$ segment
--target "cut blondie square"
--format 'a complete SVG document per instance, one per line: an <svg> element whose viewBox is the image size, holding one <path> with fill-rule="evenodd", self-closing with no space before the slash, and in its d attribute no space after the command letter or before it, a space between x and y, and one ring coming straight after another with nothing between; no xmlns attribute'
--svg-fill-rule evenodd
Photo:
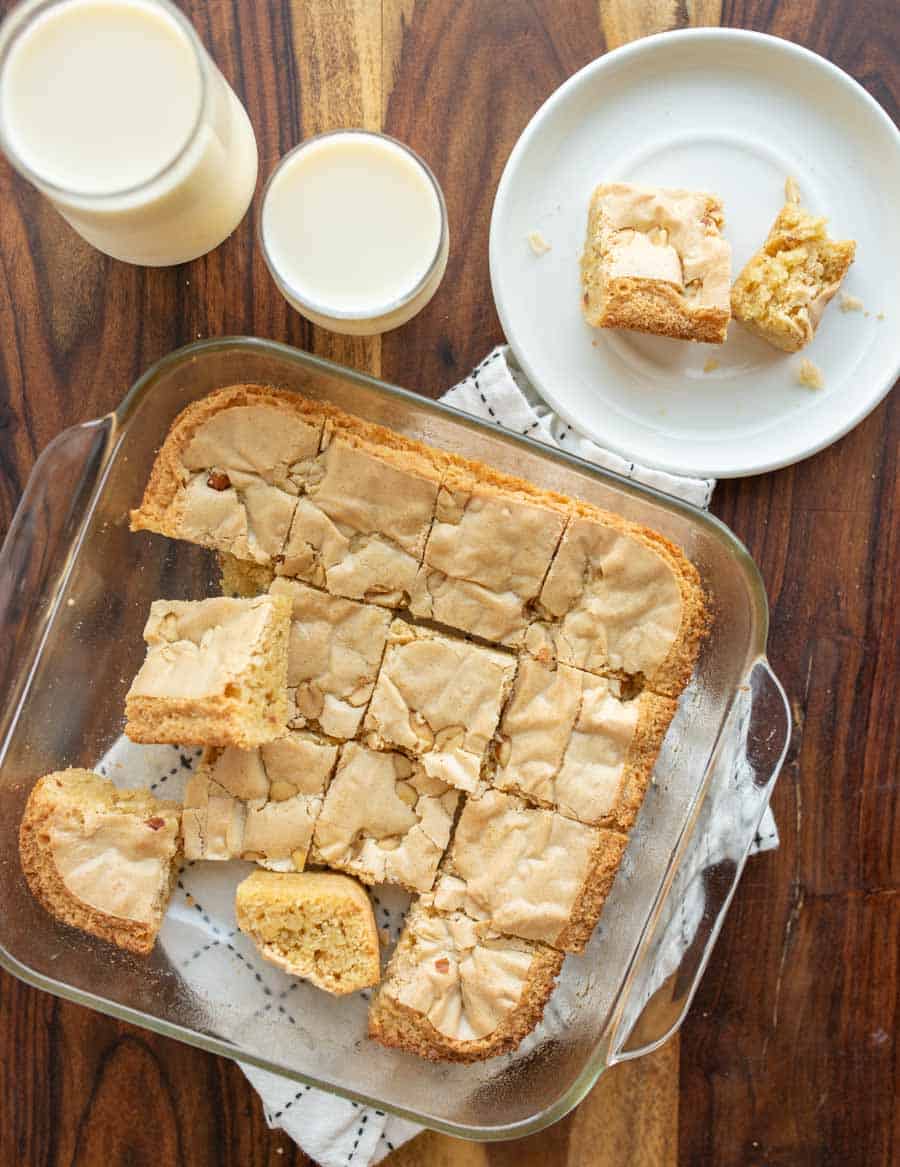
<svg viewBox="0 0 900 1167"><path fill-rule="evenodd" d="M395 607L407 605L432 521L441 471L421 447L379 428L346 417L326 424L320 456L306 494L298 501L278 574L297 577L344 597Z"/></svg>
<svg viewBox="0 0 900 1167"><path fill-rule="evenodd" d="M430 896L415 901L407 915L402 935L369 1010L369 1036L386 1046L398 1048L432 1060L467 1062L487 1059L516 1048L539 1022L562 965L563 954L543 944L502 935L483 921L474 921L461 912L438 912Z"/></svg>
<svg viewBox="0 0 900 1167"><path fill-rule="evenodd" d="M536 597L564 527L568 511L565 500L497 475L454 467L446 470L438 496L436 513L410 603L412 613L490 640L513 646L521 645L530 616L528 607Z"/></svg>
<svg viewBox="0 0 900 1167"><path fill-rule="evenodd" d="M378 935L371 903L365 889L348 877L331 873L278 874L256 871L237 886L235 901L238 927L253 940L262 957L291 975L303 978L322 990L338 995L345 995L377 984L380 978L380 957Z"/></svg>
<svg viewBox="0 0 900 1167"><path fill-rule="evenodd" d="M827 233L825 218L813 216L800 205L799 193L794 183L788 179L785 191L786 202L777 216L762 247L748 262L735 282L731 294L733 316L748 329L783 351L797 352L812 340L827 305L837 292L854 258L856 245L854 240L832 240Z"/></svg>
<svg viewBox="0 0 900 1167"><path fill-rule="evenodd" d="M19 843L22 868L32 894L50 914L65 923L139 955L148 955L153 948L180 866L180 805L156 799L146 790L117 790L112 783L87 770L71 769L42 777L31 791L20 826Z"/></svg>
<svg viewBox="0 0 900 1167"><path fill-rule="evenodd" d="M586 824L612 827L625 832L632 826L645 795L662 741L677 706L673 700L646 691L630 700L624 700L619 679L595 676L559 663L555 669L527 657L520 662L513 694L502 718L496 749L498 765L491 782L497 789L514 793Z"/></svg>
<svg viewBox="0 0 900 1167"><path fill-rule="evenodd" d="M583 503L577 503L541 590L538 609L541 619L530 625L525 642L529 652L545 663L558 662L601 674L617 674L627 681L675 698L688 683L706 626L705 600L697 571L680 550L659 535Z"/></svg>
<svg viewBox="0 0 900 1167"><path fill-rule="evenodd" d="M279 578L272 583L269 594L287 597L292 605L287 673L289 724L292 728L310 727L337 739L350 739L356 736L372 694L387 639L391 615L383 608L333 596L298 581Z"/></svg>
<svg viewBox="0 0 900 1167"><path fill-rule="evenodd" d="M282 735L287 727L288 707L286 683L291 604L287 597L263 595L248 600L219 597L198 601L154 601L143 634L148 647L146 658L126 697L126 734L134 741L253 748Z"/></svg>
<svg viewBox="0 0 900 1167"><path fill-rule="evenodd" d="M723 343L730 315L731 247L720 233L724 222L721 201L710 193L615 183L598 185L591 199L586 242L581 262L584 317L594 327L629 329L692 341Z"/></svg>
<svg viewBox="0 0 900 1167"><path fill-rule="evenodd" d="M391 626L386 651L363 726L364 740L376 749L398 749L420 759L427 775L462 790L473 790L479 781L491 739L498 724L501 708L512 684L517 660L505 653L443 635L396 619Z"/></svg>
<svg viewBox="0 0 900 1167"><path fill-rule="evenodd" d="M519 798L490 788L466 799L435 891L434 906L442 911L461 911L475 919L487 921L498 932L538 941L567 952L582 952L600 916L626 846L626 836L604 828L588 826L549 810L531 807Z"/></svg>
<svg viewBox="0 0 900 1167"><path fill-rule="evenodd" d="M183 828L185 857L189 860L215 860L248 859L278 871L303 871L328 784L337 761L338 746L299 730L249 752L233 748L208 750L187 783L184 797Z"/></svg>
<svg viewBox="0 0 900 1167"><path fill-rule="evenodd" d="M428 775L420 764L398 753L375 752L352 741L342 746L338 766L315 827L312 861L348 872L366 883L395 883L416 893L432 889L438 865L447 847L459 794L444 783Z"/></svg>
<svg viewBox="0 0 900 1167"><path fill-rule="evenodd" d="M152 531L199 544L256 564L269 565L282 553L299 495L305 490L308 477L315 467L327 408L288 392L251 385L235 385L215 392L187 407L175 420L156 459L140 507L131 512L131 529Z"/></svg>

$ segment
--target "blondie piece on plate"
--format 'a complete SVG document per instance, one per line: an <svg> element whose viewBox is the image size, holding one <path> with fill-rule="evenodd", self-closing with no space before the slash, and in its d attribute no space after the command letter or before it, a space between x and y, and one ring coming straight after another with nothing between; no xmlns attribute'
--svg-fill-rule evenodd
<svg viewBox="0 0 900 1167"><path fill-rule="evenodd" d="M730 315L731 245L720 235L723 224L722 204L716 196L702 192L616 183L597 186L591 199L586 242L581 262L584 317L594 327L631 329L686 340L723 343Z"/></svg>
<svg viewBox="0 0 900 1167"><path fill-rule="evenodd" d="M235 902L238 927L253 940L262 957L291 975L303 978L319 988L336 995L345 995L377 984L380 978L380 959L378 935L371 903L364 889L349 877L330 873L278 874L270 872L255 872L237 886Z"/></svg>
<svg viewBox="0 0 900 1167"><path fill-rule="evenodd" d="M459 794L439 780L428 775L421 764L398 753L377 752L351 741L341 748L340 759L315 828L312 861L348 872L367 883L394 883L419 893L432 889L439 862L448 844Z"/></svg>
<svg viewBox="0 0 900 1167"><path fill-rule="evenodd" d="M599 674L618 673L666 696L676 697L689 681L706 625L704 596L697 571L679 550L661 536L579 502L568 525L541 590L538 606L542 619L530 626L526 640L528 651L548 664L554 660Z"/></svg>
<svg viewBox="0 0 900 1167"><path fill-rule="evenodd" d="M435 889L434 905L441 911L461 911L472 918L487 921L495 930L522 938L540 941L567 952L582 952L597 922L628 842L624 834L582 824L552 811L527 806L522 799L490 789L468 798L458 821L454 837Z"/></svg>
<svg viewBox="0 0 900 1167"><path fill-rule="evenodd" d="M291 731L281 738L250 751L232 748L208 750L187 784L184 797L183 828L185 856L189 860L210 860L249 859L278 870L303 871L327 786L337 761L338 746L304 731Z"/></svg>
<svg viewBox="0 0 900 1167"><path fill-rule="evenodd" d="M287 675L290 727L297 728L308 726L337 739L349 739L356 736L371 697L387 639L392 614L383 608L329 595L298 581L279 578L272 583L269 594L286 596L292 603Z"/></svg>
<svg viewBox="0 0 900 1167"><path fill-rule="evenodd" d="M472 790L477 785L502 706L512 684L517 661L510 655L395 620L391 626L388 644L363 727L366 744L378 749L396 748L420 759L426 774L463 790Z"/></svg>
<svg viewBox="0 0 900 1167"><path fill-rule="evenodd" d="M483 921L475 921L461 912L438 912L430 897L422 897L412 906L406 918L404 931L369 1010L369 1036L385 1045L402 1049L433 1060L473 1061L486 1059L514 1049L539 1022L563 962L563 954L543 944L502 935Z"/></svg>
<svg viewBox="0 0 900 1167"><path fill-rule="evenodd" d="M19 843L22 868L30 890L47 911L61 921L139 955L148 955L153 947L178 873L180 854L180 805L157 799L145 790L117 790L110 782L87 770L71 769L42 777L31 791L20 826Z"/></svg>
<svg viewBox="0 0 900 1167"><path fill-rule="evenodd" d="M303 579L340 596L396 607L408 603L433 517L440 478L440 467L414 442L405 442L398 436L344 415L326 424L316 468L305 495L298 501L278 573Z"/></svg>
<svg viewBox="0 0 900 1167"><path fill-rule="evenodd" d="M788 180L785 190L786 202L776 218L762 247L747 263L733 286L731 300L733 314L743 325L780 350L798 352L811 341L827 305L837 292L854 258L856 245L854 240L832 241L827 232L825 218L815 217L802 208L796 184Z"/></svg>
<svg viewBox="0 0 900 1167"><path fill-rule="evenodd" d="M609 826L626 832L632 825L641 806L664 735L675 712L675 701L646 691L630 700L624 700L619 679L591 675L561 663L553 668L526 657L520 664L512 697L504 712L496 745L498 767L491 780L497 789L520 794L532 801L587 824Z"/></svg>
<svg viewBox="0 0 900 1167"><path fill-rule="evenodd" d="M327 409L294 394L253 385L236 385L217 391L187 407L176 419L157 457L140 506L131 512L131 529L151 531L197 543L253 563L269 566L282 553L299 495L305 490L320 444Z"/></svg>
<svg viewBox="0 0 900 1167"><path fill-rule="evenodd" d="M149 651L126 697L126 733L133 741L230 746L250 749L279 737L286 729L288 713L286 682L291 603L287 597L263 595L248 600L219 597L198 601L154 601L143 633Z"/></svg>
<svg viewBox="0 0 900 1167"><path fill-rule="evenodd" d="M445 471L438 497L435 517L409 607L415 616L430 618L488 640L511 645L521 644L529 618L529 605L535 599L565 525L568 509L565 500L474 466L471 470L454 467Z"/></svg>

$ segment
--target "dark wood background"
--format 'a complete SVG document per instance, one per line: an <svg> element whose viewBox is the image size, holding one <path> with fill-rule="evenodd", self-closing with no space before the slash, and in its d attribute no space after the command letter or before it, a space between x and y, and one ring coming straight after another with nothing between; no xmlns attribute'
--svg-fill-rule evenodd
<svg viewBox="0 0 900 1167"><path fill-rule="evenodd" d="M809 461L772 475L719 485L713 508L746 542L764 573L772 606L771 658L791 697L797 726L791 752L774 797L782 848L751 862L683 1033L654 1056L608 1074L573 1116L531 1140L483 1147L425 1134L391 1158L392 1167L504 1165L850 1165L888 1167L900 1152L897 1027L900 842L898 807L898 404L895 394L841 442ZM858 78L896 119L900 97L900 21L896 0L734 0L598 0L191 0L184 5L249 112L258 136L264 178L282 152L313 131L349 124L385 129L412 144L431 163L446 191L454 246L440 293L418 319L380 341L341 340L312 327L287 307L267 276L254 241L257 204L232 238L211 255L185 267L145 271L109 261L91 249L0 159L0 533L6 529L37 454L61 428L108 411L142 370L168 350L202 336L248 333L284 340L436 396L462 375L501 337L488 286L487 233L494 190L510 147L536 108L566 77L605 50L647 32L693 23L721 23L777 33L818 50ZM285 1167L309 1163L282 1133L267 1131L256 1096L233 1064L41 994L4 975L0 979L0 1165Z"/></svg>

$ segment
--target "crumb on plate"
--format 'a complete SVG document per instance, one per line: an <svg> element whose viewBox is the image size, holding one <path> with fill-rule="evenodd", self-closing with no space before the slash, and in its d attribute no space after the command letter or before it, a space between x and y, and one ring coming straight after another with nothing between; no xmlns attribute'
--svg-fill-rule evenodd
<svg viewBox="0 0 900 1167"><path fill-rule="evenodd" d="M703 369L703 373L710 373L720 368L720 361L714 357L709 357L704 364Z"/></svg>
<svg viewBox="0 0 900 1167"><path fill-rule="evenodd" d="M859 312L864 310L864 305L861 299L855 296L842 292L839 303L841 311L846 313L853 312Z"/></svg>
<svg viewBox="0 0 900 1167"><path fill-rule="evenodd" d="M545 238L540 231L534 230L528 233L527 238L528 243L533 253L537 256L542 256L551 250L551 245Z"/></svg>
<svg viewBox="0 0 900 1167"><path fill-rule="evenodd" d="M797 382L802 385L812 389L819 389L824 388L825 383L822 371L813 362L808 359L804 358L800 363L797 373Z"/></svg>

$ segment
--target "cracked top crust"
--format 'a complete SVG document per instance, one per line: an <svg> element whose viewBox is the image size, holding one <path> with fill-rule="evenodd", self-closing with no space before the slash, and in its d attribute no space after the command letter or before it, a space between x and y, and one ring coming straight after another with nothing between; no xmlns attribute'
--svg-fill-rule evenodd
<svg viewBox="0 0 900 1167"><path fill-rule="evenodd" d="M523 659L520 663L514 692L502 719L497 748L498 768L492 780L497 789L520 793L586 824L630 826L645 792L662 738L675 707L673 701L647 693L628 701L622 699L620 682L613 678L593 676L559 663L555 670L535 660Z"/></svg>
<svg viewBox="0 0 900 1167"><path fill-rule="evenodd" d="M413 450L376 445L329 422L323 437L323 447L309 480L307 493L297 505L278 574L300 577L335 594L395 607L408 602L433 516L440 475L432 461Z"/></svg>
<svg viewBox="0 0 900 1167"><path fill-rule="evenodd" d="M398 748L420 758L427 774L460 789L474 790L506 695L512 683L517 661L504 653L450 637L397 620L391 625L388 645L363 728L367 743L378 748Z"/></svg>
<svg viewBox="0 0 900 1167"><path fill-rule="evenodd" d="M691 297L698 307L709 307L729 311L731 247L719 232L723 222L721 203L717 197L703 192L614 183L598 185L593 195L589 248L591 262L600 264L607 279L619 278L660 281L671 284Z"/></svg>
<svg viewBox="0 0 900 1167"><path fill-rule="evenodd" d="M591 877L599 838L599 831L550 811L526 806L523 800L489 789L478 796L466 799L444 870L435 890L435 907L445 911L462 911L473 918L486 920L501 932L556 945L570 924Z"/></svg>
<svg viewBox="0 0 900 1167"><path fill-rule="evenodd" d="M371 696L387 639L390 613L378 607L331 596L297 581L278 578L271 585L269 594L286 596L293 603L288 652L288 675L289 724L293 729L309 726L337 739L351 739L357 734Z"/></svg>
<svg viewBox="0 0 900 1167"><path fill-rule="evenodd" d="M502 488L457 470L446 472L438 495L435 516L411 600L411 612L507 645L520 643L528 622L527 606L537 595L566 522L565 508L532 499L510 488Z"/></svg>
<svg viewBox="0 0 900 1167"><path fill-rule="evenodd" d="M687 585L663 549L642 541L627 531L584 514L572 517L540 593L539 611L550 623L531 625L525 644L534 655L592 671L642 675L650 686L674 650L680 648L686 615L682 592Z"/></svg>
<svg viewBox="0 0 900 1167"><path fill-rule="evenodd" d="M153 601L143 636L148 646L147 656L130 689L128 697L148 697L187 701L219 696L246 677L249 671L265 664L264 647L272 624L287 617L290 610L288 602L280 597L261 596L250 599L215 597L200 601Z"/></svg>
<svg viewBox="0 0 900 1167"><path fill-rule="evenodd" d="M448 844L458 795L444 783L428 775L422 766L400 754L377 752L351 741L342 747L340 759L315 830L315 860L359 876L366 883L397 883L413 891L429 891L433 885L438 864Z"/></svg>
<svg viewBox="0 0 900 1167"><path fill-rule="evenodd" d="M475 921L459 912L442 914L427 908L428 896L411 907L402 937L380 991L426 1018L438 1032L455 1041L470 1042L495 1032L520 1004L537 954L534 945L524 940L502 936L483 921Z"/></svg>
<svg viewBox="0 0 900 1167"><path fill-rule="evenodd" d="M279 870L302 871L328 782L337 760L338 746L302 732L292 732L255 750L246 751L230 747L223 750L209 750L187 784L184 799L183 829L186 859L226 860L236 858L254 859Z"/></svg>
<svg viewBox="0 0 900 1167"><path fill-rule="evenodd" d="M150 530L197 543L260 564L269 564L282 552L299 494L304 491L308 476L314 469L326 411L293 394L246 385L231 386L189 406L176 420L156 461L141 506L131 514L131 530Z"/></svg>

